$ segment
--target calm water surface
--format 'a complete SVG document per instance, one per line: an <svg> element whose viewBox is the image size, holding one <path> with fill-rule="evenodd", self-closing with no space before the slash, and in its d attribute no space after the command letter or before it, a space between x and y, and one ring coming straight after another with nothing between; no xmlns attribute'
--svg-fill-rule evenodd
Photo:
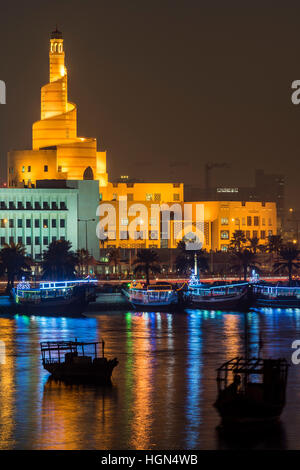
<svg viewBox="0 0 300 470"><path fill-rule="evenodd" d="M245 314L199 311L190 311L184 314L161 313L111 312L107 314L92 314L87 318L61 318L16 316L12 318L0 318L0 339L6 343L6 364L0 366L0 449L219 449L240 447L300 449L300 365L290 367L286 409L282 416L282 424L277 430L257 435L252 439L233 436L224 436L217 429L220 420L212 405L216 397L216 368L226 360L243 353ZM39 342L45 340L66 340L75 338L93 341L105 338L107 356L118 357L120 365L113 371L113 387L105 389L93 386L67 385L50 381L41 364ZM251 352L256 355L260 331L262 332L265 356L291 357L291 344L294 339L300 339L300 310L266 310L248 313Z"/></svg>

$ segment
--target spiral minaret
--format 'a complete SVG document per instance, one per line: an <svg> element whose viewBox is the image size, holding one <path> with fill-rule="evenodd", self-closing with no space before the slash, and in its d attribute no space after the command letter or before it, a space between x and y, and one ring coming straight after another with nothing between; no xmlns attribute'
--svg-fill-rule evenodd
<svg viewBox="0 0 300 470"><path fill-rule="evenodd" d="M37 179L95 179L99 180L101 186L107 186L106 159L106 152L97 152L97 142L95 138L77 137L77 109L76 105L68 101L68 76L65 61L64 40L61 32L57 29L51 33L49 48L49 82L41 88L41 107L40 120L34 123L32 127L32 151L14 151L8 153L9 185L15 186L21 183L31 185L35 183Z"/></svg>

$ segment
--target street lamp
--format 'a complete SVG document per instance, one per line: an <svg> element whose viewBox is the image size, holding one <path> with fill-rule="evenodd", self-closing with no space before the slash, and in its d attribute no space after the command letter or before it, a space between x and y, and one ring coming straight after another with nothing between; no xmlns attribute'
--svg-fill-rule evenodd
<svg viewBox="0 0 300 470"><path fill-rule="evenodd" d="M78 222L83 222L85 223L86 231L86 261L87 259L86 272L88 276L88 237L87 228L88 222L97 220L95 218L83 219L79 219L78 217Z"/></svg>

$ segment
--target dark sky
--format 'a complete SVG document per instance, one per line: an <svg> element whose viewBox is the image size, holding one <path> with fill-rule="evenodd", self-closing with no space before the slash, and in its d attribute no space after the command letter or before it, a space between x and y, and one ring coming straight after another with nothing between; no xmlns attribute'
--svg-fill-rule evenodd
<svg viewBox="0 0 300 470"><path fill-rule="evenodd" d="M79 134L98 138L99 148L108 150L108 168L110 179L125 174L151 181L179 181L204 184L203 168L206 161L230 163L231 169L217 169L213 175L213 184L238 186L253 184L254 168L263 168L270 172L281 172L287 176L289 204L298 206L300 169L299 148L300 107L291 103L291 82L300 78L300 3L295 1L284 1L178 0L51 0L2 2L0 25L0 78L7 84L7 105L0 105L0 142L1 174L5 171L6 152L10 149L31 148L31 124L40 117L40 87L48 81L48 36L57 23L65 39L66 63L69 75L69 99L78 104Z"/></svg>

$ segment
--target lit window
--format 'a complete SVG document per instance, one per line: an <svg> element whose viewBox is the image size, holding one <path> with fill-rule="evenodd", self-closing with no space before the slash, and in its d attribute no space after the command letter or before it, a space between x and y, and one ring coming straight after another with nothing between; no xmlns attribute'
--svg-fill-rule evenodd
<svg viewBox="0 0 300 470"><path fill-rule="evenodd" d="M229 239L229 231L225 230L221 231L221 239Z"/></svg>
<svg viewBox="0 0 300 470"><path fill-rule="evenodd" d="M121 225L126 225L124 226L128 225L128 219L126 218L122 218L121 221Z"/></svg>
<svg viewBox="0 0 300 470"><path fill-rule="evenodd" d="M153 198L153 194L149 193L146 193L146 199L147 201L151 201Z"/></svg>
<svg viewBox="0 0 300 470"><path fill-rule="evenodd" d="M221 251L226 252L228 251L228 245L221 245Z"/></svg>
<svg viewBox="0 0 300 470"><path fill-rule="evenodd" d="M272 226L272 220L273 219L269 218L269 224L267 225Z"/></svg>
<svg viewBox="0 0 300 470"><path fill-rule="evenodd" d="M178 193L174 193L173 196L173 201L179 201L180 199L180 195Z"/></svg>
<svg viewBox="0 0 300 470"><path fill-rule="evenodd" d="M223 217L222 219L221 217L221 225L228 225L228 218L227 217Z"/></svg>
<svg viewBox="0 0 300 470"><path fill-rule="evenodd" d="M120 231L120 239L123 240L127 240L128 238L128 231L126 230L122 230L124 231Z"/></svg>
<svg viewBox="0 0 300 470"><path fill-rule="evenodd" d="M247 225L250 226L252 225L252 218L253 217L249 216L247 218Z"/></svg>
<svg viewBox="0 0 300 470"><path fill-rule="evenodd" d="M22 171L24 174L25 170L25 166L22 166Z"/></svg>
<svg viewBox="0 0 300 470"><path fill-rule="evenodd" d="M259 226L259 217L258 216L254 216L254 226Z"/></svg>
<svg viewBox="0 0 300 470"><path fill-rule="evenodd" d="M244 216L242 219L242 225L246 225L246 220Z"/></svg>

